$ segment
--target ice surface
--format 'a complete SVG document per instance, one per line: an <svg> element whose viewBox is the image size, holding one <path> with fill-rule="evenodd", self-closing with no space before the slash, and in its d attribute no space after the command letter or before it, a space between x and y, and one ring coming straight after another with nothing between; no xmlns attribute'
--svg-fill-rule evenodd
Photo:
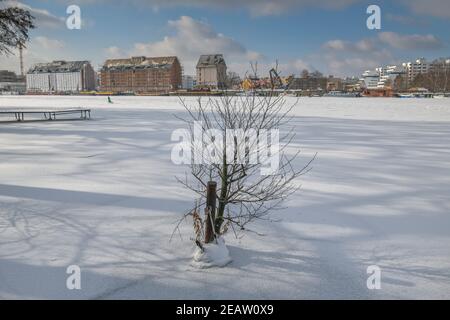
<svg viewBox="0 0 450 320"><path fill-rule="evenodd" d="M184 115L177 97L113 97L114 105L108 104L106 97L0 97L0 108L23 107L89 107L93 109L92 121L0 122L0 298L123 299L128 298L149 299L170 298L177 299L244 298L251 299L354 298L359 299L450 298L450 99L380 99L302 98L294 111L297 135L290 151L303 150L296 166L302 166L318 151L311 173L301 178L302 190L290 199L285 210L274 213L272 218L281 222L261 221L250 227L263 236L251 232L238 241L231 233L225 238L232 262L223 268L196 270L189 266L196 246L190 241L192 230L191 221L181 226L181 236L169 241L177 219L194 204L195 197L176 182L175 176L184 174L186 168L174 165L170 160L172 130L185 127L173 114ZM378 265L382 271L382 290L367 290L367 266ZM81 290L68 290L66 269L70 264L81 267Z"/></svg>

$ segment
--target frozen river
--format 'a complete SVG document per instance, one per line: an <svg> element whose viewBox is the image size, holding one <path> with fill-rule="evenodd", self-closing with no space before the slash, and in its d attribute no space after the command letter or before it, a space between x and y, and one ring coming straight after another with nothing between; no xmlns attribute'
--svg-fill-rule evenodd
<svg viewBox="0 0 450 320"><path fill-rule="evenodd" d="M259 222L252 228L264 236L250 233L236 240L231 233L225 238L234 262L223 269L193 270L189 265L193 250L190 222L182 225L181 236L169 241L177 219L193 205L195 197L176 182L175 176L184 174L187 168L171 163L171 132L185 125L173 115L184 113L177 97L113 97L114 104L108 104L105 97L0 97L0 110L18 107L88 107L92 109L92 121L11 122L5 117L0 117L0 298L87 298L91 299L126 298L173 298L179 299L240 298L263 299L343 298L374 299L425 298L450 299L450 99L393 99L301 98L293 111L297 134L292 146L303 150L297 165L305 164L317 151L318 155L311 172L302 177L302 190L291 198L284 210L274 213L279 222ZM82 273L82 290L68 290L66 268L70 265L79 265ZM380 290L368 290L366 283L368 266L378 265L382 273Z"/></svg>

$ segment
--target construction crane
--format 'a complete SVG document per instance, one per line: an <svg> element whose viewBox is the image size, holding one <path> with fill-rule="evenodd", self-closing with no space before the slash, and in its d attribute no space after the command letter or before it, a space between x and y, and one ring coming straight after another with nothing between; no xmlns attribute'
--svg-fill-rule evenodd
<svg viewBox="0 0 450 320"><path fill-rule="evenodd" d="M269 72L270 77L260 78L255 74L251 75L247 75L241 85L242 89L246 91L263 89L268 90L281 89L285 90L289 88L295 76L292 75L288 77L280 77L276 69L277 68L272 68Z"/></svg>
<svg viewBox="0 0 450 320"><path fill-rule="evenodd" d="M19 41L17 44L17 46L19 50L20 67L20 71L22 78L24 75L24 70L23 53L24 45L22 41Z"/></svg>
<svg viewBox="0 0 450 320"><path fill-rule="evenodd" d="M272 89L288 89L293 79L293 76L290 76L286 78L281 78L275 68L272 68L269 73L270 74L270 78Z"/></svg>
<svg viewBox="0 0 450 320"><path fill-rule="evenodd" d="M269 72L272 89L279 88L280 88L284 85L283 84L280 77L277 72L273 67Z"/></svg>

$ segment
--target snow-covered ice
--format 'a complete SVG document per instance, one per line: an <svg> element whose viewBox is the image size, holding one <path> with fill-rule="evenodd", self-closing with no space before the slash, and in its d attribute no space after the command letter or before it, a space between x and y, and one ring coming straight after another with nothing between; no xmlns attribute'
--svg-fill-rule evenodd
<svg viewBox="0 0 450 320"><path fill-rule="evenodd" d="M177 183L174 177L187 169L170 161L172 131L185 125L173 115L184 112L176 97L113 97L114 105L108 104L105 97L0 97L0 108L21 107L91 107L93 111L91 121L0 122L0 298L119 299L208 299L212 298L251 299L355 298L359 299L450 298L450 99L373 99L311 98L301 99L294 112L297 135L292 148L303 149L297 165L305 164L317 151L318 156L310 173L302 177L302 191L290 199L285 210L274 213L273 217L281 222L259 222L252 228L263 236L249 232L239 241L230 234L225 239L233 261L225 267L198 270L189 266L196 246L190 241L192 231L191 222L182 225L181 236L169 241L177 219L194 204L194 196ZM366 269L372 265L380 266L382 273L381 290L368 290ZM81 266L81 290L68 290L66 268L70 265Z"/></svg>
<svg viewBox="0 0 450 320"><path fill-rule="evenodd" d="M224 239L222 237L218 237L214 242L202 245L202 248L197 247L194 254L193 261L191 262L191 266L201 269L204 269L214 267L223 267L229 264L232 260L229 254L229 250L226 246Z"/></svg>

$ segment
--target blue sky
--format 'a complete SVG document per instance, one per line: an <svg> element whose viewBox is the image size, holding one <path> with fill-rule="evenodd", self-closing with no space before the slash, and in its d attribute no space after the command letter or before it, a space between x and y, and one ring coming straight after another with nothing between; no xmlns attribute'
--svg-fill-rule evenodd
<svg viewBox="0 0 450 320"><path fill-rule="evenodd" d="M224 53L230 70L243 74L249 70L249 61L258 61L259 69L262 74L277 60L283 73L299 74L304 68L341 76L359 75L362 71L383 64L391 64L422 57L432 58L450 55L450 0L412 0L382 1L348 0L240 0L142 0L120 1L109 0L49 1L25 1L6 1L7 5L17 5L27 8L36 16L38 28L32 32L32 38L25 55L27 66L55 59L77 59L90 60L96 68L107 58L124 57L135 55L178 55L187 74L192 74L198 55L205 53ZM83 25L81 30L70 30L65 27L66 9L69 4L80 5ZM374 31L366 28L366 9L371 4L380 5L382 12L382 29ZM0 68L18 70L17 57L0 57Z"/></svg>

